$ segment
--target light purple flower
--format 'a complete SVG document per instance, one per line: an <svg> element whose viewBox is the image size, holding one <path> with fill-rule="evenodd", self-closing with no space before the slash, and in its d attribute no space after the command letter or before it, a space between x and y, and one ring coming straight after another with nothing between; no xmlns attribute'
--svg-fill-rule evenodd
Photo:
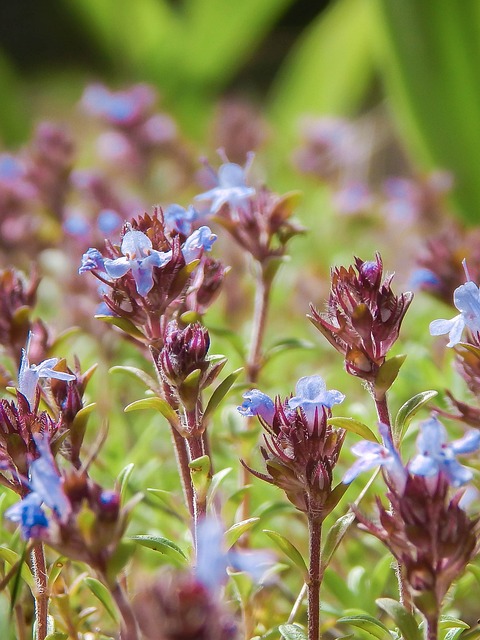
<svg viewBox="0 0 480 640"><path fill-rule="evenodd" d="M123 220L122 216L116 211L112 209L102 209L99 214L97 220L97 226L100 232L108 236L109 236L120 228L122 224Z"/></svg>
<svg viewBox="0 0 480 640"><path fill-rule="evenodd" d="M407 476L407 472L390 437L388 427L380 422L379 428L383 441L383 445L374 442L364 441L358 443L352 447L351 451L359 458L345 474L343 478L342 482L349 485L360 473L367 471L378 466L382 466L387 472L389 477L395 484L399 491L403 491L405 487Z"/></svg>
<svg viewBox="0 0 480 640"><path fill-rule="evenodd" d="M209 591L214 592L227 581L227 567L231 567L236 570L249 573L256 582L260 580L267 567L272 564L273 558L271 554L261 551L242 552L224 549L224 531L220 523L212 518L205 518L199 523L197 531L197 563L195 571L197 580L206 587Z"/></svg>
<svg viewBox="0 0 480 640"><path fill-rule="evenodd" d="M105 271L104 258L98 250L94 248L89 248L83 255L81 265L78 270L79 274L89 271L96 270Z"/></svg>
<svg viewBox="0 0 480 640"><path fill-rule="evenodd" d="M171 252L161 252L153 249L151 240L141 231L131 229L125 233L122 242L121 249L123 257L115 259L104 259L104 268L108 275L113 279L117 279L123 276L131 270L139 295L144 296L152 289L154 283L153 278L153 268L162 266L168 262L171 258Z"/></svg>
<svg viewBox="0 0 480 640"><path fill-rule="evenodd" d="M213 234L208 226L202 226L191 234L186 240L182 248L182 253L187 264L199 258L204 251L210 251L217 238L216 234Z"/></svg>
<svg viewBox="0 0 480 640"><path fill-rule="evenodd" d="M28 357L28 350L31 336L29 336L26 349L22 349L22 358L18 378L18 390L26 398L31 410L34 405L37 386L40 378L52 378L65 381L72 381L76 379L75 375L55 370L52 368L59 362L59 358L50 358L43 361L37 365L30 364Z"/></svg>
<svg viewBox="0 0 480 640"><path fill-rule="evenodd" d="M201 201L211 201L210 210L212 214L218 212L223 205L228 203L231 208L243 208L248 200L255 195L255 189L246 185L246 173L253 157L251 155L245 168L235 163L227 162L221 165L216 176L217 185L208 191L196 196L195 199Z"/></svg>
<svg viewBox="0 0 480 640"><path fill-rule="evenodd" d="M295 393L297 394L288 401L289 408L293 410L299 407L301 407L309 421L313 423L316 410L319 414L323 406L331 409L333 405L341 403L345 399L345 395L337 390L327 390L326 385L323 379L320 375L301 377L296 384Z"/></svg>
<svg viewBox="0 0 480 640"><path fill-rule="evenodd" d="M480 448L480 430L471 430L460 439L447 444L446 427L434 416L420 424L421 431L417 441L417 447L419 454L409 463L409 470L415 474L428 477L434 476L443 471L452 486L457 487L466 483L472 479L473 475L472 471L460 464L456 459L456 455L471 453Z"/></svg>
<svg viewBox="0 0 480 640"><path fill-rule="evenodd" d="M185 209L185 208L177 204L171 204L164 210L164 216L165 226L170 230L174 230L187 236L192 232L192 224L201 216L191 205Z"/></svg>
<svg viewBox="0 0 480 640"><path fill-rule="evenodd" d="M257 389L252 389L243 394L244 401L241 406L237 407L238 412L245 417L259 416L268 424L271 426L275 412L275 404L269 396Z"/></svg>
<svg viewBox="0 0 480 640"><path fill-rule="evenodd" d="M430 322L430 334L434 336L449 334L449 340L448 347L452 347L460 342L464 328L467 327L475 334L480 332L480 291L477 285L473 281L469 281L456 289L454 293L454 302L455 306L461 313L450 320L441 319Z"/></svg>

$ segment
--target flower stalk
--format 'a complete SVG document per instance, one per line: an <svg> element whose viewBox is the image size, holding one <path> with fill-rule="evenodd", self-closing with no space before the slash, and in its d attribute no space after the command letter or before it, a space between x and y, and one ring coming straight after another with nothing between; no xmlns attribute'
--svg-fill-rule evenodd
<svg viewBox="0 0 480 640"><path fill-rule="evenodd" d="M35 640L44 640L48 633L48 605L49 601L48 586L48 579L45 560L44 547L42 542L36 542L33 547L31 553L32 570L35 582L35 591L34 595L35 603L35 625L36 627Z"/></svg>

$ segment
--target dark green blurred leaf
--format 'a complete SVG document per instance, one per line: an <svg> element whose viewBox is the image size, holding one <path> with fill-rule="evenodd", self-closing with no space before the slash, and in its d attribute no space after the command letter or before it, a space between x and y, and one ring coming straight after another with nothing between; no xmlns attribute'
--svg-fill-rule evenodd
<svg viewBox="0 0 480 640"><path fill-rule="evenodd" d="M377 605L391 617L400 630L405 640L423 640L423 635L420 630L417 622L414 616L405 609L405 607L398 602L390 598L380 598L376 600Z"/></svg>
<svg viewBox="0 0 480 640"><path fill-rule="evenodd" d="M118 624L120 620L120 617L116 605L110 592L105 585L95 578L88 577L83 580L86 585L104 606L106 610L114 622Z"/></svg>

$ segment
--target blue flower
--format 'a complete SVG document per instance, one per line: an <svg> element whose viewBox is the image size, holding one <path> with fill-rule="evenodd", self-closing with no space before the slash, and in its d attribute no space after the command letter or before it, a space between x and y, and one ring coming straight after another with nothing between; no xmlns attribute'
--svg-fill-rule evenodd
<svg viewBox="0 0 480 640"><path fill-rule="evenodd" d="M41 505L46 504L61 522L66 522L71 511L71 505L63 490L63 481L58 472L47 440L37 435L34 439L41 456L31 463L29 471L29 486L32 491L22 500L7 510L5 516L12 521L20 524L23 538L27 539L36 535L36 527L48 528L48 519Z"/></svg>
<svg viewBox="0 0 480 640"><path fill-rule="evenodd" d="M419 454L409 463L409 470L415 474L428 477L434 476L443 471L452 486L457 487L466 483L472 479L473 473L456 460L456 455L471 453L480 448L480 431L472 430L466 433L464 437L448 444L446 438L447 434L444 425L434 416L420 424L421 432L417 440L417 447Z"/></svg>
<svg viewBox="0 0 480 640"><path fill-rule="evenodd" d="M475 334L480 332L480 291L477 285L473 281L469 281L456 289L454 293L454 303L456 307L461 313L450 320L441 319L430 322L430 333L432 336L443 335L448 333L449 339L448 347L452 347L460 342L463 330L466 326Z"/></svg>
<svg viewBox="0 0 480 640"><path fill-rule="evenodd" d="M343 478L342 482L349 485L359 474L378 466L382 466L387 472L389 477L397 487L400 492L404 490L407 477L407 472L390 437L388 427L381 422L379 428L384 444L365 441L360 442L353 446L351 450L359 458L346 473Z"/></svg>
<svg viewBox="0 0 480 640"><path fill-rule="evenodd" d="M94 270L105 271L104 261L103 257L97 249L93 248L89 248L83 255L81 265L78 271L80 274L85 272Z"/></svg>
<svg viewBox="0 0 480 640"><path fill-rule="evenodd" d="M153 278L153 268L162 266L168 262L171 258L171 252L161 252L153 249L151 240L141 231L131 229L124 234L121 246L123 257L115 259L104 259L104 268L108 275L113 279L117 279L123 276L131 270L139 295L144 296L152 289L154 283Z"/></svg>
<svg viewBox="0 0 480 640"><path fill-rule="evenodd" d="M275 407L274 403L270 397L257 389L252 389L243 394L244 401L241 406L237 407L238 412L243 416L246 417L260 416L267 424L271 425L272 423L275 412Z"/></svg>
<svg viewBox="0 0 480 640"><path fill-rule="evenodd" d="M123 221L123 219L118 212L112 209L102 209L99 214L97 220L97 226L100 232L108 236L119 229Z"/></svg>
<svg viewBox="0 0 480 640"><path fill-rule="evenodd" d="M208 226L202 226L190 235L185 242L182 248L182 253L187 264L199 258L204 251L210 251L217 238L216 234L213 234Z"/></svg>
<svg viewBox="0 0 480 640"><path fill-rule="evenodd" d="M261 551L242 552L224 549L224 533L221 524L212 518L205 518L199 524L197 530L197 562L195 572L197 580L206 587L209 591L214 592L227 581L227 567L231 567L237 571L244 571L250 574L255 582L259 581L268 565L272 563L273 557L268 553Z"/></svg>
<svg viewBox="0 0 480 640"><path fill-rule="evenodd" d="M221 165L218 171L217 178L217 186L204 193L197 195L195 199L201 201L211 201L210 212L214 213L218 212L223 205L227 203L233 208L243 208L248 200L255 195L255 189L246 185L246 174L247 168L243 168L237 164L228 162ZM247 165L251 162L249 158Z"/></svg>
<svg viewBox="0 0 480 640"><path fill-rule="evenodd" d="M291 410L301 407L310 423L314 421L316 411L320 412L323 407L331 408L333 405L341 403L345 399L345 395L336 390L328 391L325 383L320 375L301 377L297 382L295 392L297 394L288 401L288 405Z"/></svg>
<svg viewBox="0 0 480 640"><path fill-rule="evenodd" d="M174 230L186 236L192 232L192 224L201 216L191 205L186 209L177 204L171 204L164 210L164 216L165 226L170 230Z"/></svg>
<svg viewBox="0 0 480 640"><path fill-rule="evenodd" d="M155 99L154 94L150 88L144 85L136 85L125 91L110 92L106 87L99 84L95 84L90 86L86 89L82 98L82 102L87 111L94 116L106 119L115 125L126 126L133 124L150 108Z"/></svg>
<svg viewBox="0 0 480 640"><path fill-rule="evenodd" d="M410 288L414 289L418 289L422 287L435 287L440 285L440 279L434 272L427 268L419 268L414 270L410 278L409 284Z"/></svg>
<svg viewBox="0 0 480 640"><path fill-rule="evenodd" d="M50 358L43 361L37 365L30 365L28 357L28 351L31 335L30 333L27 343L27 348L22 350L22 358L18 378L18 391L26 398L31 410L34 405L37 386L40 378L52 378L65 381L72 381L76 379L75 375L55 370L53 368L59 362L59 358Z"/></svg>

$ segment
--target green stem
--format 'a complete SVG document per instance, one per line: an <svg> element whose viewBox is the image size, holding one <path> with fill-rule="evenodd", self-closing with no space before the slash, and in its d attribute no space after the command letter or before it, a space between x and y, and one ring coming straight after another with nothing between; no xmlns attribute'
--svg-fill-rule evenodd
<svg viewBox="0 0 480 640"><path fill-rule="evenodd" d="M120 640L139 640L139 632L136 619L131 606L121 585L117 580L111 592L122 617L121 633Z"/></svg>

